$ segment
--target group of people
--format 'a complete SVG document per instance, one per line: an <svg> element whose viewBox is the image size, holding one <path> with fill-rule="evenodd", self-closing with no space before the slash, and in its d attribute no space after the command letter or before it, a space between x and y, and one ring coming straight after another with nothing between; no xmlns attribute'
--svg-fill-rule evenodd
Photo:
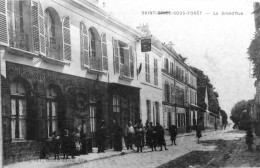
<svg viewBox="0 0 260 168"><path fill-rule="evenodd" d="M152 151L157 151L157 147L160 147L160 151L164 150L162 149L168 150L166 146L166 142L164 137L165 131L162 125L158 121L154 126L152 122L146 122L145 126L143 126L141 118L134 126L130 120L124 129L120 125L114 118L111 129L110 136L115 151L122 151L123 147L123 137L124 139L127 150L134 150L133 145L136 147L136 152L142 152L145 145L150 147ZM87 134L86 121L82 119L82 124L72 130L69 132L66 128L61 135L58 131L54 131L52 140L53 148L54 155L55 159L59 159L60 153L63 153L63 157L67 159L70 155L72 159L77 155L84 154L88 154L87 139ZM95 135L96 139L96 143L98 148L98 153L105 151L105 146L107 138L109 138L105 123L103 119L97 129ZM171 145L176 145L177 127L173 125L169 127L169 132L171 136Z"/></svg>
<svg viewBox="0 0 260 168"><path fill-rule="evenodd" d="M53 131L52 141L54 157L54 159L59 159L60 153L63 153L63 157L67 159L70 155L72 157L70 158L75 158L76 155L85 155L89 153L87 152L90 152L89 148L87 145L87 131L86 120L82 120L82 124L75 128L74 128L70 133L68 129L64 129L61 135L58 131ZM96 132L96 136L98 148L98 152L104 152L105 148L105 144L106 134L105 123L102 119L101 123Z"/></svg>

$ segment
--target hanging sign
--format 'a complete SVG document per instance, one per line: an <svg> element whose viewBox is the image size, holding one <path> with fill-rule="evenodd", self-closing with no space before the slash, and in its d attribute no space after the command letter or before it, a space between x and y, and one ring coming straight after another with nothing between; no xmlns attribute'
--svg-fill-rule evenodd
<svg viewBox="0 0 260 168"><path fill-rule="evenodd" d="M147 52L151 51L151 38L143 38L145 39L141 39L141 52Z"/></svg>

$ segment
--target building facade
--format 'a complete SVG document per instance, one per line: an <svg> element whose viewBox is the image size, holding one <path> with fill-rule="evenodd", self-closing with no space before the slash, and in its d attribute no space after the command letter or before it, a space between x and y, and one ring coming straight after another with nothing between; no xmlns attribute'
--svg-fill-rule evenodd
<svg viewBox="0 0 260 168"><path fill-rule="evenodd" d="M2 102L3 131L4 143L4 158L6 163L15 162L24 157L31 158L43 156L48 147L53 132L58 131L62 132L65 128L72 132L80 124L83 119L87 121L88 142L89 146L96 146L95 131L101 120L105 120L107 127L110 128L113 119L117 120L123 128L128 121L136 122L140 117L140 90L136 70L136 42L139 32L122 23L111 16L97 5L97 1L67 0L40 1L34 0L21 1L17 0L1 0L0 22L1 60ZM107 143L110 144L110 138Z"/></svg>
<svg viewBox="0 0 260 168"><path fill-rule="evenodd" d="M194 119L197 120L197 112L195 108L192 108L191 104L197 104L197 77L195 73L191 69L184 61L182 57L176 53L176 52L173 48L171 43L170 43L163 46L163 67L162 71L163 97L163 123L166 129L168 129L170 125L176 125L180 132L187 132L191 131L192 126L195 125Z"/></svg>

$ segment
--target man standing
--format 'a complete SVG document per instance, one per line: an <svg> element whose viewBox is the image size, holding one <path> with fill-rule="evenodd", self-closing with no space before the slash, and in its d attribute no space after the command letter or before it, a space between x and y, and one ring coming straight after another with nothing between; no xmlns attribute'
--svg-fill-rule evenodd
<svg viewBox="0 0 260 168"><path fill-rule="evenodd" d="M81 154L88 154L87 151L87 133L86 120L82 120L82 122L80 126L79 127L80 133L80 137L82 145L82 149Z"/></svg>
<svg viewBox="0 0 260 168"><path fill-rule="evenodd" d="M106 133L105 122L106 121L102 120L100 126L97 131L97 139L98 153L103 152L104 152L105 148Z"/></svg>

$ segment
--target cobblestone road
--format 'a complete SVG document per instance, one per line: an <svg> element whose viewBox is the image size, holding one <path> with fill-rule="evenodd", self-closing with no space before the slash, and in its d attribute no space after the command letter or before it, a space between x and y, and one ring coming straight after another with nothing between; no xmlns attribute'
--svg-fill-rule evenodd
<svg viewBox="0 0 260 168"><path fill-rule="evenodd" d="M132 153L125 155L118 156L84 163L70 165L69 167L100 168L107 168L111 167L116 168L130 168L134 167L151 168L159 166L165 163L195 150L203 150L201 151L212 150L217 146L205 146L198 144L194 136L195 135L189 136L181 137L177 139L177 146L167 146L169 150L167 151L164 150L162 151L151 152L150 149L146 148L143 153ZM203 133L203 138L202 136L201 141L208 140L220 139L227 140L231 140L240 138L244 136L244 134L234 133L227 133L227 131L215 131Z"/></svg>

